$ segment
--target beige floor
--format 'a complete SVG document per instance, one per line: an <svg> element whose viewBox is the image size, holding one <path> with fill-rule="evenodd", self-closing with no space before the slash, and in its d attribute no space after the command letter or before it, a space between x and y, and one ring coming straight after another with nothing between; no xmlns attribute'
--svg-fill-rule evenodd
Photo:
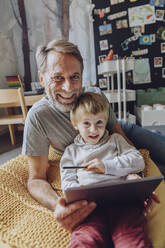
<svg viewBox="0 0 165 248"><path fill-rule="evenodd" d="M4 164L4 163L20 154L21 153L22 141L23 137L22 139L23 133L21 132L16 132L16 145L12 146L11 143L9 132L3 133L5 134L0 135L0 165Z"/></svg>
<svg viewBox="0 0 165 248"><path fill-rule="evenodd" d="M5 153L1 154L0 155L0 165L2 165L11 159L14 158L20 154L21 154L21 149L23 148L19 147L15 149ZM1 248L1 245L0 247Z"/></svg>

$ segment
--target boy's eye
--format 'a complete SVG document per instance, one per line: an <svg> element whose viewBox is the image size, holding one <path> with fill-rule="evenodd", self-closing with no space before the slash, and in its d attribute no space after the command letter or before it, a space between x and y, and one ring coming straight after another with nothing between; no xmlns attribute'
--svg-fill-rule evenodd
<svg viewBox="0 0 165 248"><path fill-rule="evenodd" d="M100 120L98 122L97 120L97 125L100 125L104 123L102 122L104 121Z"/></svg>
<svg viewBox="0 0 165 248"><path fill-rule="evenodd" d="M84 124L83 122L84 126L88 126L89 124L89 122L84 122Z"/></svg>

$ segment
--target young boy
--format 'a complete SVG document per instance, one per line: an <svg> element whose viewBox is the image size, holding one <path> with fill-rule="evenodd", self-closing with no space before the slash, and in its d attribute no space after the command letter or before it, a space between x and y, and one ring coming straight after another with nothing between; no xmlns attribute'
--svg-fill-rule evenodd
<svg viewBox="0 0 165 248"><path fill-rule="evenodd" d="M144 161L139 151L134 147L128 144L122 136L116 133L111 135L110 136L106 128L109 112L109 105L106 99L102 96L95 93L91 93L87 92L80 95L75 106L71 112L71 121L75 129L79 131L79 133L76 137L73 144L69 145L66 149L61 159L61 181L63 190L69 187L97 183L97 184L110 179L114 180L124 178L132 173L138 173L144 169ZM109 247L107 237L111 235L115 247L125 248L130 247L147 248L152 246L147 237L146 230L146 222L140 206L108 206L106 207L98 208L81 224L72 232L72 240L69 247ZM74 166L84 166L87 168L79 169L63 169L64 165L65 167Z"/></svg>

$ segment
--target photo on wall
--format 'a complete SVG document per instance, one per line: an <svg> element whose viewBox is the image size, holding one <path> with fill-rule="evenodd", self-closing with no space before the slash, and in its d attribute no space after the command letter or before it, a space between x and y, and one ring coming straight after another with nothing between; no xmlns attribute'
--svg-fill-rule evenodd
<svg viewBox="0 0 165 248"><path fill-rule="evenodd" d="M109 49L108 44L108 40L106 39L104 40L100 40L99 44L100 42L100 49L101 51L108 50Z"/></svg>
<svg viewBox="0 0 165 248"><path fill-rule="evenodd" d="M100 89L106 89L108 85L107 84L107 79L106 78L102 78L100 79L99 80L99 85Z"/></svg>
<svg viewBox="0 0 165 248"><path fill-rule="evenodd" d="M151 83L151 77L150 68L149 59L147 58L143 58L145 59L137 59L135 60L135 64L133 72L133 82L134 84L138 84Z"/></svg>
<svg viewBox="0 0 165 248"><path fill-rule="evenodd" d="M99 26L99 30L100 36L107 35L112 33L112 24L108 23L110 24L101 25Z"/></svg>
<svg viewBox="0 0 165 248"><path fill-rule="evenodd" d="M161 57L154 57L154 67L162 67L163 63L163 58Z"/></svg>

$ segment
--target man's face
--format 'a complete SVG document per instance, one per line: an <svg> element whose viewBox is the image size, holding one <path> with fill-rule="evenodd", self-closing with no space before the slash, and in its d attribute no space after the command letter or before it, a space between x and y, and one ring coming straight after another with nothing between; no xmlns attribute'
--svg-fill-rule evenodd
<svg viewBox="0 0 165 248"><path fill-rule="evenodd" d="M79 61L74 57L71 55L55 52L51 51L48 55L47 60L47 70L44 74L43 78L45 90L47 95L49 99L56 108L63 112L68 112L72 109L74 105L76 100L80 93L82 88L82 78L81 65Z"/></svg>

